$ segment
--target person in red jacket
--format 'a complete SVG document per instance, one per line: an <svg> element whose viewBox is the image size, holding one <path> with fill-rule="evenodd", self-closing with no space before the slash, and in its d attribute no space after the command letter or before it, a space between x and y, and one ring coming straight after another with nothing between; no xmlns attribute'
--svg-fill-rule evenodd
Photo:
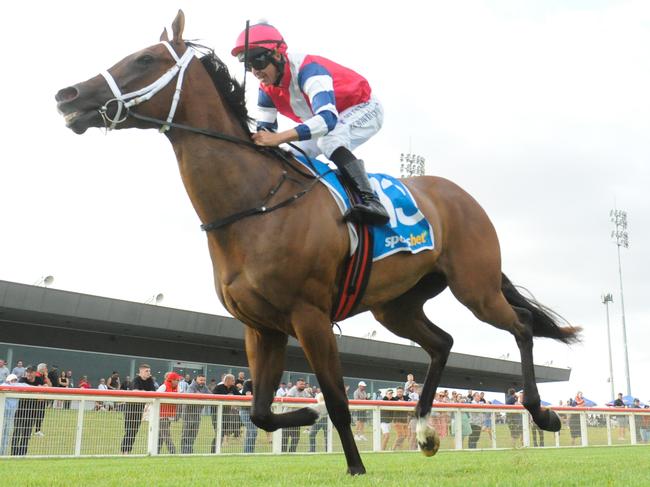
<svg viewBox="0 0 650 487"><path fill-rule="evenodd" d="M176 404L163 403L160 407L159 438L158 443L158 452L160 454L163 444L166 444L169 454L175 454L175 447L171 438L170 429L170 420L176 416ZM178 386L179 382L182 378L182 376L174 372L168 372L165 376L165 382L158 388L157 392L178 392Z"/></svg>

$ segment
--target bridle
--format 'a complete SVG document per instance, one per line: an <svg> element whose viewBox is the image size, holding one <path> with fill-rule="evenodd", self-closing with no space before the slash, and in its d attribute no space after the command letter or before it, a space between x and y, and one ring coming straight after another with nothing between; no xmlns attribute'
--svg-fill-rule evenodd
<svg viewBox="0 0 650 487"><path fill-rule="evenodd" d="M299 183L303 183L287 175L287 171L283 171L280 180L270 191L264 199L262 204L201 226L203 231L212 231L229 225L241 219L257 214L268 213L288 205L307 194L326 173L316 176L302 171L296 167L282 151L271 148L258 146L249 140L243 139L207 129L197 128L173 122L174 115L178 106L185 72L191 61L196 57L197 51L190 45L180 58L167 40L159 43L165 46L176 63L155 81L140 89L123 95L111 74L106 70L99 73L104 77L114 96L97 109L103 120L107 131L113 130L117 125L124 122L130 116L139 120L159 125L161 134L167 131L172 127L250 147L262 152L271 152L278 156L290 169L311 180L305 188L286 199L272 206L268 205L273 196L278 192L285 181L290 180ZM169 113L166 120L157 119L136 113L131 108L149 100L169 84L176 77L178 77ZM116 104L116 112L112 117L108 113L108 108L112 102ZM297 149L305 155L298 147Z"/></svg>
<svg viewBox="0 0 650 487"><path fill-rule="evenodd" d="M108 130L114 129L116 125L123 122L128 118L130 108L147 101L164 88L178 75L176 87L166 123L161 126L160 131L165 132L169 129L179 102L184 75L186 69L197 53L190 45L180 59L167 40L159 42L166 47L176 63L154 82L140 89L123 95L112 75L106 69L100 73L106 80L114 96L102 106L98 110L104 121ZM117 103L116 113L112 117L108 115L108 108L111 103Z"/></svg>

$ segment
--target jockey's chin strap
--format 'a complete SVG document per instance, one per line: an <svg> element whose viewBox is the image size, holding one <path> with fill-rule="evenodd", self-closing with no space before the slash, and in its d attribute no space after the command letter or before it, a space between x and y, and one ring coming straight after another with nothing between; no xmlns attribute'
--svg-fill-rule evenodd
<svg viewBox="0 0 650 487"><path fill-rule="evenodd" d="M128 118L130 108L147 101L164 88L178 75L175 91L168 116L165 124L161 126L160 131L165 132L169 129L179 102L185 70L195 56L195 49L189 46L180 59L167 40L159 42L166 47L177 63L154 82L136 91L130 93L122 94L120 89L111 74L106 69L100 73L105 79L115 97L109 100L98 110L105 122L107 130L111 130ZM117 103L116 113L112 117L108 115L108 108L111 103Z"/></svg>

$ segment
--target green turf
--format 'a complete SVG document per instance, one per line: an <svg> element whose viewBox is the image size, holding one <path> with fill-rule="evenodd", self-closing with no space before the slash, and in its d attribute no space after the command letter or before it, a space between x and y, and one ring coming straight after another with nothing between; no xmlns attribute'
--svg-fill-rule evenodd
<svg viewBox="0 0 650 487"><path fill-rule="evenodd" d="M471 486L479 485L500 486L598 486L602 485L645 486L650 484L650 446L631 447L550 449L541 450L523 449L503 451L441 452L436 457L426 458L418 453L386 453L364 454L363 458L368 472L365 476L352 478L344 474L345 462L342 455L242 456L172 457L50 459L0 459L0 485L5 486L166 486L235 486L240 487L303 486L377 486L381 485L410 486L456 485Z"/></svg>

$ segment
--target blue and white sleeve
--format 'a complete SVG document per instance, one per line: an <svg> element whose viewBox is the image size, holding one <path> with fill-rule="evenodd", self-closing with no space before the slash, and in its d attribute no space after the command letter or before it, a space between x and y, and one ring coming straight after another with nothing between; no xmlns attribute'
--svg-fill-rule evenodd
<svg viewBox="0 0 650 487"><path fill-rule="evenodd" d="M302 67L298 75L298 82L301 89L308 98L311 105L314 116L296 127L300 140L306 140L324 135L330 132L336 125L339 115L337 110L332 76L326 68L320 64L313 62Z"/></svg>
<svg viewBox="0 0 650 487"><path fill-rule="evenodd" d="M270 97L260 88L258 98L258 108L257 131L265 129L274 132L278 129L277 117L278 111Z"/></svg>

